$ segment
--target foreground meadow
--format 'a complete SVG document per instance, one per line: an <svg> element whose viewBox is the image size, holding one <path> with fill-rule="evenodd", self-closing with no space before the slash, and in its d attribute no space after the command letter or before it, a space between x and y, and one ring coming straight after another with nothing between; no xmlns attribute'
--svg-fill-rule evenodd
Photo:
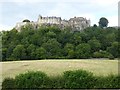
<svg viewBox="0 0 120 90"><path fill-rule="evenodd" d="M71 70L75 70L82 69L87 70L93 73L93 74L99 76L97 75L102 76L100 75L105 76L111 74L117 75L118 73L118 60L104 60L106 59L99 60L95 60L97 59L93 60L89 59L85 60L81 59L80 60L74 59L76 60L72 59L66 60L62 59L58 60L53 59L55 60L40 60L24 61L16 61L0 62L1 64L2 62L2 79L4 79L6 77L13 77L13 78L17 75L21 73L24 73L28 71L41 71L45 72L48 76L54 76L61 75L64 71Z"/></svg>

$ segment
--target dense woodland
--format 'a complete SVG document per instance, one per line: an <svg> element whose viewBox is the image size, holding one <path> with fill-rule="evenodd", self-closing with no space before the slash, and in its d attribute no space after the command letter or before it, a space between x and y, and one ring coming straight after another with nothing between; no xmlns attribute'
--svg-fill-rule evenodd
<svg viewBox="0 0 120 90"><path fill-rule="evenodd" d="M76 59L85 58L83 59L92 58L111 58L109 59L117 58L118 56L118 38L119 40L118 33L118 29L116 29L111 27L103 28L95 26L87 28L84 30L80 31L72 32L70 27L66 27L65 29L61 29L56 26L40 27L39 29L33 30L31 26L27 26L23 28L22 28L21 32L18 32L18 31L14 29L10 31L2 31L2 59L3 61L14 60L29 60L48 59Z"/></svg>

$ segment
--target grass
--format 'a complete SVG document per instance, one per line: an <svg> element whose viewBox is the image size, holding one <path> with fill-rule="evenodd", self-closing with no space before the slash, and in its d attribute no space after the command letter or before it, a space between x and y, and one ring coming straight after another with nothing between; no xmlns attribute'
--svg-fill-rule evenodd
<svg viewBox="0 0 120 90"><path fill-rule="evenodd" d="M91 72L95 75L102 76L100 75L104 76L103 75L105 76L110 74L117 75L118 73L118 60L95 60L87 59L85 60L81 59L79 60L75 59L75 60L73 59L69 60L71 59L66 60L62 59L63 60L39 60L23 61L16 61L0 62L1 64L2 62L2 79L6 78L7 77L13 77L13 78L17 75L21 73L25 73L24 72L33 70L34 71L41 71L45 72L48 76L55 76L63 74L62 72L70 70L74 70L81 69L87 70Z"/></svg>

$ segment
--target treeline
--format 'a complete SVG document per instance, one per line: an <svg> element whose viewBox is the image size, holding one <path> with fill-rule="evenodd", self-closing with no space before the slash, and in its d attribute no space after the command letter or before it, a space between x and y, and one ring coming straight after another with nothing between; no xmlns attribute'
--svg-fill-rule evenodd
<svg viewBox="0 0 120 90"><path fill-rule="evenodd" d="M64 28L66 29L61 29L56 26L40 27L39 29L33 30L31 26L27 26L23 28L22 28L21 32L16 31L18 30L13 29L10 31L4 31L0 34L2 34L2 59L3 61L14 60L27 60L46 59L70 59L75 58L73 59L88 58L108 58L113 59L118 57L118 41L119 39L118 34L118 30L114 28L110 27L107 28L93 27L86 28L85 30L78 32L79 31L73 32L72 32L70 27Z"/></svg>

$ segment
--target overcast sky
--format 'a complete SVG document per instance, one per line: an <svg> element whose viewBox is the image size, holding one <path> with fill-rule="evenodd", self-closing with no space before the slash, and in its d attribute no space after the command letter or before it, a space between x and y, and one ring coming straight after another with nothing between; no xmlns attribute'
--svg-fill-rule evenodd
<svg viewBox="0 0 120 90"><path fill-rule="evenodd" d="M13 28L16 24L18 22L20 22L24 20L24 19L28 19L32 21L37 21L38 17L39 14L43 16L53 16L60 17L63 19L67 19L67 20L72 17L76 16L81 17L86 17L86 18L91 20L91 25L96 24L98 25L98 22L101 17L105 17L107 18L109 22L109 26L118 26L118 1L120 0L4 0L0 1L0 21L0 30L9 30Z"/></svg>

